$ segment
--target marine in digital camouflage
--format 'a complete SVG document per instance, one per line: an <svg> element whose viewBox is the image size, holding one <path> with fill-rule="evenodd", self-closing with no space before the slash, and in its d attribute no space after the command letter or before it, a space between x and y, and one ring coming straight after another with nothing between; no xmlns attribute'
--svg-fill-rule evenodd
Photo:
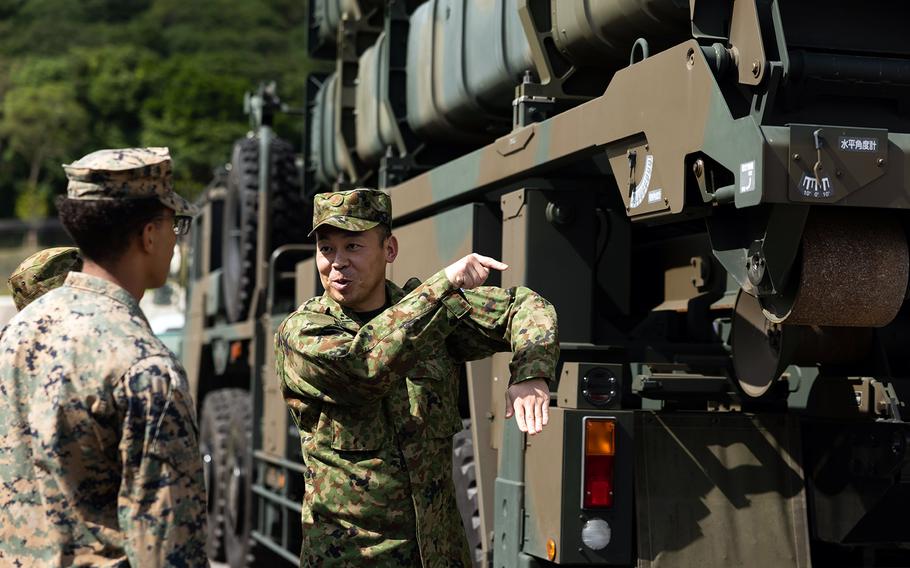
<svg viewBox="0 0 910 568"><path fill-rule="evenodd" d="M392 305L368 322L357 321L358 316L325 295L309 300L282 323L276 336L277 369L286 402L300 430L306 471L306 489L303 506L302 566L384 566L467 567L472 565L456 502L452 476L452 436L462 428L457 405L461 363L512 350L511 382L553 377L558 356L556 313L548 302L528 288L501 289L492 286L459 291L441 271L422 284L413 279L404 290L387 281L385 290Z"/></svg>
<svg viewBox="0 0 910 568"><path fill-rule="evenodd" d="M12 319L0 337L0 566L207 567L204 551L206 502L193 405L184 372L172 353L153 334L136 300L125 290L108 281L83 273L71 272L64 285L41 296Z"/></svg>
<svg viewBox="0 0 910 568"><path fill-rule="evenodd" d="M371 229L381 224L391 227L391 201L389 196L382 191L362 188L352 190L317 194L314 198L313 230L308 234L313 235L320 226L327 225L351 231L363 231Z"/></svg>
<svg viewBox="0 0 910 568"><path fill-rule="evenodd" d="M177 216L196 216L199 210L174 191L169 149L161 147L106 149L90 153L77 161L63 167L68 178L67 197L71 199L86 200L134 199L157 197L166 206L174 210Z"/></svg>
<svg viewBox="0 0 910 568"><path fill-rule="evenodd" d="M17 267L8 280L8 285L16 306L19 311L34 300L50 290L62 285L69 271L78 271L82 269L83 260L77 248L73 247L56 247L37 252L30 256Z"/></svg>

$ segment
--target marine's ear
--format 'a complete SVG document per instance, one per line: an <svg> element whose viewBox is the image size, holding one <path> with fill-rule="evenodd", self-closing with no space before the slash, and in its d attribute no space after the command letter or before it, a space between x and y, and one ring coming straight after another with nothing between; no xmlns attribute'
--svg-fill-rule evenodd
<svg viewBox="0 0 910 568"><path fill-rule="evenodd" d="M139 245L141 250L150 255L154 250L158 240L157 229L157 225L160 221L160 219L153 219L143 224L141 232L139 234Z"/></svg>

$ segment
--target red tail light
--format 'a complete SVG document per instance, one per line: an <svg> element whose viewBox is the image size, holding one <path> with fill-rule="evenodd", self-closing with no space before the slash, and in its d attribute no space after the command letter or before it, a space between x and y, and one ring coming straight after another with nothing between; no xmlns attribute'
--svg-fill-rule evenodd
<svg viewBox="0 0 910 568"><path fill-rule="evenodd" d="M614 494L615 422L611 419L599 419L589 418L585 420L583 479L583 508L601 508L612 507Z"/></svg>

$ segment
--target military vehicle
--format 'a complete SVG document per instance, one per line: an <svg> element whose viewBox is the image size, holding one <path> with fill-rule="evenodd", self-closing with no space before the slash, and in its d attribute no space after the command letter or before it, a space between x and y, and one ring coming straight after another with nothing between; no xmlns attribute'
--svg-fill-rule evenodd
<svg viewBox="0 0 910 568"><path fill-rule="evenodd" d="M892 1L837 3L814 0L311 0L310 55L335 62L332 74L310 76L302 165L295 162L292 146L274 137L269 118L282 107L268 88L249 100L255 129L235 147L230 170L210 186L194 237L193 278L184 358L198 398L209 489L211 553L236 565L298 560L303 471L298 434L288 418L274 372L273 331L293 306L321 292L308 239L311 195L336 188L376 185L390 192L402 254L388 272L394 282L426 276L472 250L503 259L511 267L496 284L531 286L555 304L560 318L561 362L552 386L550 424L541 435L526 437L502 417L509 354L467 364L463 373L464 431L456 437L454 469L465 527L480 566L908 566L910 494L906 380L910 374L907 229L910 200L910 50L905 30L910 4Z"/></svg>

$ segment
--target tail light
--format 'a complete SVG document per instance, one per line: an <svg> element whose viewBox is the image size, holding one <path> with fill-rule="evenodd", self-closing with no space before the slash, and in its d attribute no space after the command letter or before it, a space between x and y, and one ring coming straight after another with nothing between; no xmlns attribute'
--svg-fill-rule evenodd
<svg viewBox="0 0 910 568"><path fill-rule="evenodd" d="M613 506L614 490L615 425L614 419L585 418L584 424L583 504L583 508L607 508Z"/></svg>

